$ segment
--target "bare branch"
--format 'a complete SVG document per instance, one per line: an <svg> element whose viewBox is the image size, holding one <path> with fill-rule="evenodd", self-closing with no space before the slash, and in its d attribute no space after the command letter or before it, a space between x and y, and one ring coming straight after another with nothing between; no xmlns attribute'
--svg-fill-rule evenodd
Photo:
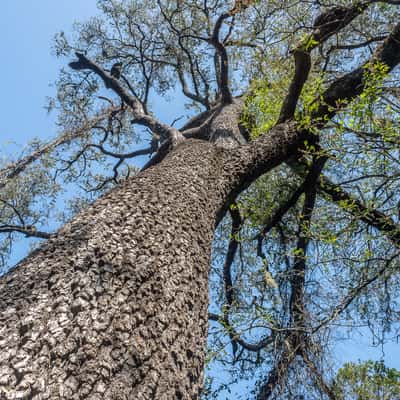
<svg viewBox="0 0 400 400"><path fill-rule="evenodd" d="M38 160L42 156L50 152L60 146L74 140L89 134L90 130L97 126L99 123L113 115L120 108L113 107L109 107L98 114L94 117L88 120L80 127L74 130L64 132L51 142L43 145L28 155L13 163L8 165L0 170L0 190L11 180L26 170L29 165Z"/></svg>
<svg viewBox="0 0 400 400"><path fill-rule="evenodd" d="M246 341L241 338L239 333L237 333L231 325L226 326L224 321L224 317L214 313L209 313L208 316L209 320L217 322L223 325L227 329L229 330L231 334L234 341L248 351L257 352L261 350L273 342L274 338L274 335L270 335L256 343L250 343Z"/></svg>
<svg viewBox="0 0 400 400"><path fill-rule="evenodd" d="M90 60L82 53L77 52L76 55L79 60L69 63L70 67L76 70L90 70L97 74L103 81L106 87L111 89L120 97L122 101L129 106L132 111L134 118L133 122L147 127L154 132L160 135L163 140L170 140L175 145L185 139L180 132L176 129L160 122L148 114L145 114L142 103L136 98L129 94L115 77L108 73L96 63Z"/></svg>
<svg viewBox="0 0 400 400"><path fill-rule="evenodd" d="M367 46L372 43L380 41L383 41L388 36L384 36L383 35L374 37L360 43L352 44L337 45L331 46L327 52L327 55L332 52L336 50L352 50L363 47Z"/></svg>
<svg viewBox="0 0 400 400"><path fill-rule="evenodd" d="M138 150L128 153L117 153L110 151L106 149L101 145L94 144L90 144L85 147L87 148L91 147L99 149L103 154L116 158L123 160L132 158L144 155L152 154L155 148L151 147L150 147Z"/></svg>
<svg viewBox="0 0 400 400"><path fill-rule="evenodd" d="M304 349L301 354L304 361L304 362L309 369L312 373L317 384L322 391L327 395L330 400L337 400L337 398L334 393L333 391L325 381L321 373L318 369L315 364L310 358Z"/></svg>
<svg viewBox="0 0 400 400"><path fill-rule="evenodd" d="M295 358L298 348L292 348L292 340L285 340L284 343L285 348L275 364L269 373L267 381L260 386L259 391L257 396L257 400L268 400L277 386L282 382L284 378L287 374L288 368Z"/></svg>
<svg viewBox="0 0 400 400"><path fill-rule="evenodd" d="M219 84L219 88L221 92L221 102L224 104L230 104L232 101L232 96L230 92L229 85L229 64L227 52L225 46L220 42L219 37L220 30L223 22L227 18L231 17L231 13L228 12L221 15L217 20L215 24L213 32L211 37L206 40L213 45L217 52L220 58L220 66L219 76L217 80Z"/></svg>
<svg viewBox="0 0 400 400"><path fill-rule="evenodd" d="M338 185L334 183L324 176L321 176L319 183L319 190L327 195L329 199L337 204L346 211L365 223L375 228L384 234L398 247L400 247L400 225L396 224L392 219L383 213L375 209L365 205L353 195L351 195L344 190Z"/></svg>
<svg viewBox="0 0 400 400"><path fill-rule="evenodd" d="M312 328L313 333L317 332L320 328L332 321L351 305L351 304L364 289L384 275L388 272L390 268L390 264L395 258L399 257L399 253L397 253L386 261L382 268L373 274L364 278L354 287L350 289L347 294L338 305L335 306L327 317L319 321L317 325Z"/></svg>
<svg viewBox="0 0 400 400"><path fill-rule="evenodd" d="M3 233L9 233L16 232L24 234L27 237L34 237L44 239L49 239L52 235L46 232L41 231L37 230L34 226L30 225L26 226L12 225L7 225L0 225L0 234Z"/></svg>

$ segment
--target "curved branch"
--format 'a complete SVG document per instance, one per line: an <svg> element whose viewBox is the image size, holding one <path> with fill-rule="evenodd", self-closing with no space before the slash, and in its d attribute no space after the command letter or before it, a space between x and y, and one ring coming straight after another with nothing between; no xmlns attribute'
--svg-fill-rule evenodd
<svg viewBox="0 0 400 400"><path fill-rule="evenodd" d="M286 340L285 343L286 347L283 352L280 356L268 375L267 381L260 386L258 394L256 400L268 400L272 394L275 389L280 383L287 374L288 368L295 358L297 353L297 349L292 347L291 340Z"/></svg>
<svg viewBox="0 0 400 400"><path fill-rule="evenodd" d="M176 69L178 76L182 89L183 94L190 99L199 103L205 106L207 108L205 109L210 109L210 105L208 99L199 95L197 92L197 94L193 93L190 91L188 86L180 63L178 62Z"/></svg>
<svg viewBox="0 0 400 400"><path fill-rule="evenodd" d="M327 195L330 200L336 203L340 207L368 225L373 227L388 236L395 246L400 247L400 225L396 224L390 217L379 211L365 205L358 199L344 190L338 185L334 183L325 176L321 176L319 183L319 190Z"/></svg>
<svg viewBox="0 0 400 400"><path fill-rule="evenodd" d="M399 257L399 253L397 253L387 260L383 267L379 269L376 273L369 277L365 278L358 283L358 285L349 290L347 294L339 304L335 306L327 317L322 320L320 320L316 326L312 328L312 333L316 333L319 329L333 320L345 310L350 306L353 301L363 290L382 276L387 272L390 267L390 263L396 258Z"/></svg>
<svg viewBox="0 0 400 400"><path fill-rule="evenodd" d="M82 53L76 52L76 54L78 61L71 62L69 65L73 70L90 70L97 74L103 81L106 87L111 89L120 97L123 102L129 106L132 111L134 118L134 122L147 127L154 132L160 135L163 140L170 140L175 145L185 139L178 130L172 127L162 123L151 116L145 113L142 103L136 98L130 95L124 88L117 79L107 72L97 64L89 59Z"/></svg>
<svg viewBox="0 0 400 400"><path fill-rule="evenodd" d="M273 335L268 336L256 343L249 343L239 337L241 336L236 332L232 326L225 326L224 318L214 313L209 313L208 316L209 320L211 320L220 323L232 333L233 339L235 342L244 348L249 351L256 352L260 351L268 345L272 343L274 339Z"/></svg>
<svg viewBox="0 0 400 400"><path fill-rule="evenodd" d="M330 400L337 400L337 398L334 393L333 391L325 381L322 375L318 369L315 364L309 357L307 353L306 353L303 349L301 354L304 362L313 375L317 384L323 392L327 395Z"/></svg>
<svg viewBox="0 0 400 400"><path fill-rule="evenodd" d="M101 145L94 144L90 144L86 147L91 147L99 149L103 154L116 158L124 160L126 159L133 158L138 156L152 154L155 148L151 147L150 147L142 149L128 153L115 153L106 149Z"/></svg>
<svg viewBox="0 0 400 400"><path fill-rule="evenodd" d="M313 41L319 42L326 41L331 36L347 25L365 10L370 5L371 1L365 2L358 2L352 7L338 6L330 8L316 18L314 22L314 31L312 37ZM317 42L314 47L318 44Z"/></svg>
<svg viewBox="0 0 400 400"><path fill-rule="evenodd" d="M292 51L295 61L295 72L282 106L278 120L279 124L289 119L293 118L297 104L299 98L303 87L308 77L311 66L311 61L310 52L333 35L337 33L351 22L367 8L369 3L363 4L357 4L352 7L346 7L340 6L332 8L317 17L314 23L313 32L305 39L300 44L297 48Z"/></svg>

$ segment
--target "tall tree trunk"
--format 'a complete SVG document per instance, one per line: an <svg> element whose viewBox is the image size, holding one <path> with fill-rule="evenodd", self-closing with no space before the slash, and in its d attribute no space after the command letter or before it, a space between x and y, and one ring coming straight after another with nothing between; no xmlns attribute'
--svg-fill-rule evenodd
<svg viewBox="0 0 400 400"><path fill-rule="evenodd" d="M207 286L210 248L216 213L224 196L219 177L221 173L219 150L209 143L190 141L184 144L160 165L150 169L106 195L64 227L55 238L27 259L2 281L0 296L0 361L0 399L28 398L57 399L187 399L196 398L200 388L207 326L208 290Z"/></svg>
<svg viewBox="0 0 400 400"><path fill-rule="evenodd" d="M302 137L291 124L278 126L251 145L228 150L205 141L187 140L170 153L162 163L147 170L104 196L78 215L42 247L32 254L0 281L0 399L197 399L201 388L205 344L207 335L208 271L213 230L216 222L233 197L256 177L284 160L300 143Z"/></svg>

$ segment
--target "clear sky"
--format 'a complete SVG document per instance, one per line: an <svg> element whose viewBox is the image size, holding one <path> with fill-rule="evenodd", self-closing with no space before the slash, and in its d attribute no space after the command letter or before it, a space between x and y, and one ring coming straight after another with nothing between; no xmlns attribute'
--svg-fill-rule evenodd
<svg viewBox="0 0 400 400"><path fill-rule="evenodd" d="M61 30L70 33L73 21L83 21L96 14L96 0L3 0L0 16L0 49L2 62L0 66L0 85L1 89L0 104L1 123L0 128L0 155L6 148L18 153L29 140L34 137L46 138L55 136L56 130L54 123L54 115L49 116L44 108L46 96L52 96L55 92L51 84L56 80L59 67L66 66L67 60L63 59L59 60L51 53L52 39L55 33ZM382 354L379 349L373 350L367 346L370 338L365 337L352 344L340 344L337 348L335 358L341 361L374 358L380 358ZM398 345L393 344L387 347L385 353L385 359L388 366L400 368L400 354ZM10 141L16 142L17 146L4 146Z"/></svg>
<svg viewBox="0 0 400 400"><path fill-rule="evenodd" d="M63 30L67 32L71 30L73 22L77 20L84 20L96 14L96 0L3 0L0 16L0 52L1 56L0 85L1 89L0 106L0 114L2 118L0 129L0 146L9 139L23 145L32 137L50 137L55 135L54 116L49 116L44 108L46 96L55 94L54 88L49 85L56 80L58 69L65 64L66 60L58 60L52 53L52 40L56 32Z"/></svg>

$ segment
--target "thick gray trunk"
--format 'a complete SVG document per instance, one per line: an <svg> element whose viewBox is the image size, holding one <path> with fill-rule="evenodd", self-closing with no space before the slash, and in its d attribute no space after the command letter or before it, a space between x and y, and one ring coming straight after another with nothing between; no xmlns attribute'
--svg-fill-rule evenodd
<svg viewBox="0 0 400 400"><path fill-rule="evenodd" d="M187 140L170 153L162 163L145 171L104 196L79 215L44 246L32 254L13 271L0 280L0 399L186 399L197 399L201 390L205 343L207 335L208 273L210 250L214 226L227 204L255 178L286 159L304 139L304 134L297 132L294 123L279 126L253 143L228 150L207 142ZM225 133L228 119L222 120L215 125Z"/></svg>
<svg viewBox="0 0 400 400"><path fill-rule="evenodd" d="M103 197L68 224L45 246L25 260L0 282L0 399L196 399L201 388L205 341L207 336L208 274L210 247L216 214L226 194L221 175L221 150L205 142L188 141L171 154L161 165L154 167Z"/></svg>

